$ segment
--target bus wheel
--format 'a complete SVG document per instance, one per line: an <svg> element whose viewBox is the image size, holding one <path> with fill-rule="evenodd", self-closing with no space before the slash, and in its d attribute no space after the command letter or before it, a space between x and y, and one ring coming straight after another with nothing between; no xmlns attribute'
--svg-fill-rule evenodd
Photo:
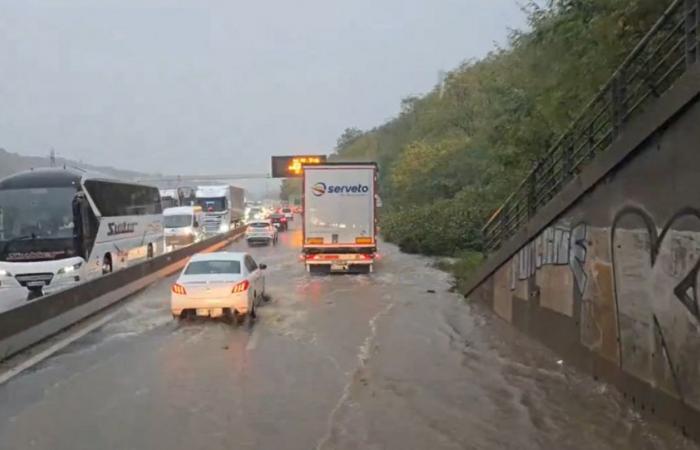
<svg viewBox="0 0 700 450"><path fill-rule="evenodd" d="M147 258L149 259L153 258L153 245L149 243L147 249Z"/></svg>
<svg viewBox="0 0 700 450"><path fill-rule="evenodd" d="M102 273L103 275L107 274L112 273L113 269L112 259L110 254L108 253L103 256Z"/></svg>

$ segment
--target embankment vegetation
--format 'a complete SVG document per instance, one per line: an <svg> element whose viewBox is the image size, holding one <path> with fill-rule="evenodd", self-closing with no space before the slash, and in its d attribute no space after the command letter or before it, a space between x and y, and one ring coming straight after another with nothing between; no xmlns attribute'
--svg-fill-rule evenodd
<svg viewBox="0 0 700 450"><path fill-rule="evenodd" d="M403 251L457 257L454 267L460 272L466 273L479 262L474 256L483 250L480 230L489 216L518 184L537 159L548 149L669 5L672 0L551 0L544 6L531 3L524 7L529 21L526 29L512 32L507 46L495 49L483 59L466 61L447 75L442 83L424 95L404 99L397 117L370 130L347 129L338 140L334 158L342 160L375 160L381 165L380 184L383 202L381 225L384 237L400 246Z"/></svg>

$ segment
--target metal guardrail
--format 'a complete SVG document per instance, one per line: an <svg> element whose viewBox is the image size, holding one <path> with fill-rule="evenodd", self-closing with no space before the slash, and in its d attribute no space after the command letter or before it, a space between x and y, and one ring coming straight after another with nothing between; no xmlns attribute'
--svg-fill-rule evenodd
<svg viewBox="0 0 700 450"><path fill-rule="evenodd" d="M231 231L170 252L115 272L24 304L18 307L0 313L0 362L9 357L112 305L143 288L168 273L181 268L190 256L196 253L216 248L226 244L242 235L245 227L239 227Z"/></svg>
<svg viewBox="0 0 700 450"><path fill-rule="evenodd" d="M482 230L485 246L488 251L495 251L546 204L595 156L609 149L629 119L670 88L673 84L700 56L700 0L675 0L625 60L606 84L586 107L569 128L536 164L516 190L491 217Z"/></svg>

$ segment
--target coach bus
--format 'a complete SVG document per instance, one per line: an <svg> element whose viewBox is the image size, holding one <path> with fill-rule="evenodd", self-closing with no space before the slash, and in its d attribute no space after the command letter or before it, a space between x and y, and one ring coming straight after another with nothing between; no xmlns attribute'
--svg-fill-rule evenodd
<svg viewBox="0 0 700 450"><path fill-rule="evenodd" d="M31 296L51 293L123 268L135 262L154 257L164 252L163 218L158 188L112 179L70 168L45 168L22 172L0 180L0 288L27 288Z"/></svg>

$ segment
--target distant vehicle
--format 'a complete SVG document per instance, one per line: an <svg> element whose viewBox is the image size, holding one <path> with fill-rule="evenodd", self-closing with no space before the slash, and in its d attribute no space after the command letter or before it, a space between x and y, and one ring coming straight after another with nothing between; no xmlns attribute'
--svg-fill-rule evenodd
<svg viewBox="0 0 700 450"><path fill-rule="evenodd" d="M204 233L201 226L203 215L201 206L182 206L180 207L167 208L163 210L164 224L164 231L167 248L175 248L190 245L204 239Z"/></svg>
<svg viewBox="0 0 700 450"><path fill-rule="evenodd" d="M377 248L375 216L377 167L375 163L330 163L323 165L305 166L303 180L303 256L308 271L319 270L337 272L372 272Z"/></svg>
<svg viewBox="0 0 700 450"><path fill-rule="evenodd" d="M281 213L285 215L285 216L289 221L293 221L294 214L291 208L289 207L285 207L281 209Z"/></svg>
<svg viewBox="0 0 700 450"><path fill-rule="evenodd" d="M180 197L177 189L160 189L159 193L161 200L161 204L163 209L169 208L176 207L181 205Z"/></svg>
<svg viewBox="0 0 700 450"><path fill-rule="evenodd" d="M261 243L267 245L276 245L278 238L278 232L276 227L272 225L271 221L268 220L264 221L257 221L249 223L246 228L245 238L249 246Z"/></svg>
<svg viewBox="0 0 700 450"><path fill-rule="evenodd" d="M202 225L206 233L210 234L225 233L231 229L244 221L245 205L245 191L238 187L227 185L218 185L216 186L199 186L196 191L195 196L197 205L202 207L205 216Z"/></svg>
<svg viewBox="0 0 700 450"><path fill-rule="evenodd" d="M270 222L280 231L288 231L288 223L287 219L284 214L272 213L269 217Z"/></svg>
<svg viewBox="0 0 700 450"><path fill-rule="evenodd" d="M192 187L181 186L181 187L165 189L160 189L161 203L163 209L180 206L190 206L194 204L195 191Z"/></svg>
<svg viewBox="0 0 700 450"><path fill-rule="evenodd" d="M263 209L259 207L253 207L251 208L250 208L247 215L247 219L250 223L250 221L260 220L264 219L265 215Z"/></svg>
<svg viewBox="0 0 700 450"><path fill-rule="evenodd" d="M215 317L226 316L242 316L248 313L251 318L255 318L255 309L265 297L265 279L264 272L266 265L262 264L258 265L250 255L245 253L220 252L214 253L195 254L190 260L171 289L171 310L173 317L181 317L185 315L191 315Z"/></svg>
<svg viewBox="0 0 700 450"><path fill-rule="evenodd" d="M25 287L34 296L51 293L123 268L134 262L157 256L164 252L163 219L158 188L108 178L100 174L91 174L73 169L48 168L25 171L0 180L0 289Z"/></svg>

